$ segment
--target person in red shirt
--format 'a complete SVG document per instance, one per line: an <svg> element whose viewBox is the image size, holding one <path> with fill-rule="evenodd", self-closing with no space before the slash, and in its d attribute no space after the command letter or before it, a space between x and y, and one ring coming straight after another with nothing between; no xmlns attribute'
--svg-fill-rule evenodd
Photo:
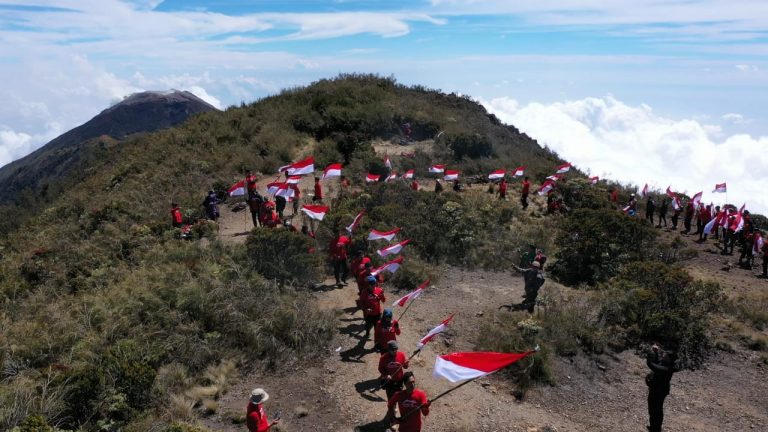
<svg viewBox="0 0 768 432"><path fill-rule="evenodd" d="M369 275L366 279L368 287L360 293L360 306L363 310L365 325L365 340L368 340L370 335L370 331L381 318L382 311L381 304L386 301L386 299L382 289L376 285L379 283L375 275Z"/></svg>
<svg viewBox="0 0 768 432"><path fill-rule="evenodd" d="M499 184L498 195L499 193L499 199L504 200L506 200L507 188L506 178L502 178Z"/></svg>
<svg viewBox="0 0 768 432"><path fill-rule="evenodd" d="M618 190L616 189L612 189L609 191L610 195L610 200L616 208L617 205L618 207Z"/></svg>
<svg viewBox="0 0 768 432"><path fill-rule="evenodd" d="M269 399L269 395L261 388L253 389L247 408L246 423L249 432L266 432L273 426L280 422L279 416L275 418L271 423L269 421L264 408L262 404Z"/></svg>
<svg viewBox="0 0 768 432"><path fill-rule="evenodd" d="M329 249L334 268L334 274L336 282L336 285L347 285L348 269L347 263L348 253L348 247L351 242L349 238L345 235L343 230L339 230L338 236L330 243Z"/></svg>
<svg viewBox="0 0 768 432"><path fill-rule="evenodd" d="M419 184L414 176L413 178L410 186L412 190L417 191L419 190Z"/></svg>
<svg viewBox="0 0 768 432"><path fill-rule="evenodd" d="M322 202L323 198L322 186L321 186L319 177L315 177L313 202Z"/></svg>
<svg viewBox="0 0 768 432"><path fill-rule="evenodd" d="M171 212L172 220L172 226L176 228L181 228L183 223L183 219L179 204L174 202L170 205L172 206Z"/></svg>
<svg viewBox="0 0 768 432"><path fill-rule="evenodd" d="M281 220L279 216L275 210L273 209L270 213L265 219L262 225L267 227L270 228L275 228L281 224Z"/></svg>
<svg viewBox="0 0 768 432"><path fill-rule="evenodd" d="M247 170L245 178L245 182L247 187L248 197L251 198L254 193L257 192L257 177L253 174L251 170Z"/></svg>
<svg viewBox="0 0 768 432"><path fill-rule="evenodd" d="M365 271L365 264L371 262L370 258L366 256L362 250L358 250L355 257L350 264L352 275L357 279L361 272Z"/></svg>
<svg viewBox="0 0 768 432"><path fill-rule="evenodd" d="M290 186L293 190L295 195L291 198L293 206L293 211L292 215L294 216L298 214L301 195L300 189L298 185L299 184L291 184Z"/></svg>
<svg viewBox="0 0 768 432"><path fill-rule="evenodd" d="M426 417L429 413L430 403L425 392L417 388L413 372L406 372L403 378L405 389L394 394L388 401L388 410L387 417L389 420L390 424L399 424L398 432L421 432L422 428L422 415ZM395 418L395 407L396 405L401 418Z"/></svg>
<svg viewBox="0 0 768 432"><path fill-rule="evenodd" d="M363 293L369 285L367 279L371 274L372 268L373 270L372 263L370 261L362 265L362 269L358 273L356 280L358 287L358 293L361 298Z"/></svg>
<svg viewBox="0 0 768 432"><path fill-rule="evenodd" d="M527 175L522 183L521 198L521 203L524 210L527 209L528 205L528 197L530 190L530 183L529 178Z"/></svg>
<svg viewBox="0 0 768 432"><path fill-rule="evenodd" d="M393 319L393 314L391 309L384 309L381 320L376 323L374 329L374 344L375 342L374 350L383 352L387 349L389 341L396 341L401 332L398 321Z"/></svg>
<svg viewBox="0 0 768 432"><path fill-rule="evenodd" d="M386 392L387 398L389 401L395 393L402 388L404 373L404 369L408 369L409 362L404 352L398 351L398 345L396 341L389 341L387 344L387 349L380 357L378 368L380 375L379 379Z"/></svg>

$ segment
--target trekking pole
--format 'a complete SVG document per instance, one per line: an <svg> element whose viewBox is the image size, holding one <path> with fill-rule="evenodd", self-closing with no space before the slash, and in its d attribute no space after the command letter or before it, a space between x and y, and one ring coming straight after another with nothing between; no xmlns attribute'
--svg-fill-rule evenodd
<svg viewBox="0 0 768 432"><path fill-rule="evenodd" d="M383 384L381 384L377 387L374 388L370 390L372 393L378 391L384 387L390 380L385 379ZM409 361L414 357L420 353L421 349L422 348L419 348L413 353L411 355L406 361L408 362ZM400 365L400 367L391 375L394 375L398 373L402 370L404 365Z"/></svg>

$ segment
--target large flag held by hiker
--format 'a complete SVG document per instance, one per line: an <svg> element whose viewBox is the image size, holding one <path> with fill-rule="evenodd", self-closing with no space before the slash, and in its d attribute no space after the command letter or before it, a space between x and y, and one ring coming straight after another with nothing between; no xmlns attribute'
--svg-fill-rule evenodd
<svg viewBox="0 0 768 432"><path fill-rule="evenodd" d="M302 212L312 219L322 221L329 209L329 206L313 205L303 205L301 209Z"/></svg>
<svg viewBox="0 0 768 432"><path fill-rule="evenodd" d="M405 240L400 242L384 248L378 250L377 252L379 256L383 257L400 253L405 245L407 245L412 240Z"/></svg>
<svg viewBox="0 0 768 432"><path fill-rule="evenodd" d="M420 350L430 341L438 334L441 333L447 329L448 325L452 319L454 315L452 313L448 318L443 321L437 326L429 331L426 336L420 339L420 340L417 344L417 349Z"/></svg>
<svg viewBox="0 0 768 432"><path fill-rule="evenodd" d="M556 174L563 174L569 171L572 166L570 163L564 163L566 164L559 165L556 170Z"/></svg>
<svg viewBox="0 0 768 432"><path fill-rule="evenodd" d="M400 228L395 228L392 230L384 232L372 229L367 238L367 240L371 241L376 240L384 240L391 241L400 230Z"/></svg>
<svg viewBox="0 0 768 432"><path fill-rule="evenodd" d="M727 188L726 183L722 183L720 184L716 184L714 190L711 192L716 193L725 193L727 192Z"/></svg>
<svg viewBox="0 0 768 432"><path fill-rule="evenodd" d="M340 163L332 163L327 166L324 171L323 178L324 179L341 176L342 172L342 164Z"/></svg>
<svg viewBox="0 0 768 432"><path fill-rule="evenodd" d="M381 273L385 271L390 272L388 273L394 274L400 267L404 258L401 256L379 267L372 270L370 275L376 276Z"/></svg>
<svg viewBox="0 0 768 432"><path fill-rule="evenodd" d="M419 284L418 288L402 297L394 302L392 306L397 306L404 307L409 300L414 300L420 296L423 292L426 287L430 284L430 280L428 279L420 285Z"/></svg>
<svg viewBox="0 0 768 432"><path fill-rule="evenodd" d="M354 230L359 224L362 218L365 213L365 210L363 210L359 212L350 225L346 227L346 231L352 234Z"/></svg>
<svg viewBox="0 0 768 432"><path fill-rule="evenodd" d="M516 177L520 177L524 175L526 168L526 166L520 166L515 169L513 176Z"/></svg>
<svg viewBox="0 0 768 432"><path fill-rule="evenodd" d="M246 189L245 180L240 180L240 181L231 186L228 190L228 195L231 196L241 196L246 194Z"/></svg>
<svg viewBox="0 0 768 432"><path fill-rule="evenodd" d="M505 174L505 170L503 169L499 169L501 170L496 170L490 173L488 177L489 180L495 180L504 178Z"/></svg>
<svg viewBox="0 0 768 432"><path fill-rule="evenodd" d="M303 160L296 162L280 168L280 172L285 171L291 176L296 175L306 175L314 173L314 160L312 156L311 156Z"/></svg>
<svg viewBox="0 0 768 432"><path fill-rule="evenodd" d="M474 352L460 352L437 356L432 376L444 378L454 383L459 381L476 379L492 373L504 368L530 355L535 353L535 350L523 353Z"/></svg>
<svg viewBox="0 0 768 432"><path fill-rule="evenodd" d="M443 173L445 170L445 165L435 164L437 165L434 165L430 166L429 171L431 173Z"/></svg>

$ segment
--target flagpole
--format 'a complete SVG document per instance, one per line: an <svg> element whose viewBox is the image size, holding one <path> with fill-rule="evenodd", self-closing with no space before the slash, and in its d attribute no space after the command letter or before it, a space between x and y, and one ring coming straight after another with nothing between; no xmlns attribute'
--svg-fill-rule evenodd
<svg viewBox="0 0 768 432"><path fill-rule="evenodd" d="M398 323L399 322L409 309L414 302L415 300L414 298L406 307L404 311L401 313L397 319Z"/></svg>
<svg viewBox="0 0 768 432"><path fill-rule="evenodd" d="M385 380L384 383L379 385L379 386L372 389L371 392L376 392L382 388L391 380ZM406 362L410 361L412 358L419 354L422 348L418 348L414 353L412 353L410 357L406 360ZM404 365L400 365L397 370L393 373L390 375L395 375L402 370Z"/></svg>

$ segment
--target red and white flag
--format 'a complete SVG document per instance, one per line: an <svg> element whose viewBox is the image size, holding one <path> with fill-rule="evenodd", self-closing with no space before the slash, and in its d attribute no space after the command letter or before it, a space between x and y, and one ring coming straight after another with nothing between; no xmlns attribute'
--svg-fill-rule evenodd
<svg viewBox="0 0 768 432"><path fill-rule="evenodd" d="M536 352L530 351L525 353L472 352L460 352L437 356L434 369L433 376L444 378L452 382L474 379L490 374L506 367Z"/></svg>
<svg viewBox="0 0 768 432"><path fill-rule="evenodd" d="M648 194L648 184L646 183L640 193L640 197L646 197Z"/></svg>
<svg viewBox="0 0 768 432"><path fill-rule="evenodd" d="M377 182L379 181L380 175L368 173L365 179L366 183Z"/></svg>
<svg viewBox="0 0 768 432"><path fill-rule="evenodd" d="M359 224L361 219L365 213L365 210L361 210L350 225L346 227L346 231L352 234L354 230Z"/></svg>
<svg viewBox="0 0 768 432"><path fill-rule="evenodd" d="M382 272L386 271L390 273L395 273L400 267L404 258L401 256L379 267L372 270L371 275L375 276Z"/></svg>
<svg viewBox="0 0 768 432"><path fill-rule="evenodd" d="M271 195L274 195L284 183L280 182L273 182L266 185L267 192Z"/></svg>
<svg viewBox="0 0 768 432"><path fill-rule="evenodd" d="M723 184L716 184L715 187L715 189L711 192L716 193L727 193L727 190L726 183L721 183Z"/></svg>
<svg viewBox="0 0 768 432"><path fill-rule="evenodd" d="M743 228L744 224L743 213L746 204L744 203L737 213L734 221L731 225L731 229L732 227L735 234L736 233L740 232Z"/></svg>
<svg viewBox="0 0 768 432"><path fill-rule="evenodd" d="M400 230L400 228L396 228L389 231L383 232L372 229L368 236L367 240L371 241L376 240L384 240L391 241Z"/></svg>
<svg viewBox="0 0 768 432"><path fill-rule="evenodd" d="M447 181L457 180L459 176L459 171L451 170L445 170L444 180Z"/></svg>
<svg viewBox="0 0 768 432"><path fill-rule="evenodd" d="M727 216L725 211L719 211L716 216L708 222L703 229L703 234L709 235L713 233L714 228L717 226L723 226Z"/></svg>
<svg viewBox="0 0 768 432"><path fill-rule="evenodd" d="M505 174L505 170L501 169L491 172L488 177L490 180L494 180L504 178Z"/></svg>
<svg viewBox="0 0 768 432"><path fill-rule="evenodd" d="M671 190L671 186L668 186L666 193L671 199L671 201L672 205L675 210L679 210L681 209L681 205L679 197L677 197L676 193Z"/></svg>
<svg viewBox="0 0 768 432"><path fill-rule="evenodd" d="M287 180L286 181L287 184L299 184L300 181L302 177L297 175L298 176L289 176Z"/></svg>
<svg viewBox="0 0 768 432"><path fill-rule="evenodd" d="M699 191L701 192L695 194L691 199L692 205L695 210L699 207L702 197L703 191Z"/></svg>
<svg viewBox="0 0 768 432"><path fill-rule="evenodd" d="M404 240L404 241L397 243L379 250L376 252L382 257L389 255L396 254L400 253L403 247L408 244L412 240Z"/></svg>
<svg viewBox="0 0 768 432"><path fill-rule="evenodd" d="M289 175L303 175L312 174L314 171L314 160L312 156L311 156L301 161L289 164L286 170Z"/></svg>
<svg viewBox="0 0 768 432"><path fill-rule="evenodd" d="M327 166L324 171L323 178L324 179L341 176L342 170L342 164L340 163L334 163Z"/></svg>
<svg viewBox="0 0 768 432"><path fill-rule="evenodd" d="M228 190L228 195L231 196L241 196L246 194L246 189L245 180L240 180L240 181L231 186Z"/></svg>
<svg viewBox="0 0 768 432"><path fill-rule="evenodd" d="M445 165L436 165L438 164L430 166L429 171L431 173L443 173L445 170Z"/></svg>
<svg viewBox="0 0 768 432"><path fill-rule="evenodd" d="M546 180L541 186L538 191L538 194L543 196L544 195L548 194L555 186L555 182L551 180Z"/></svg>
<svg viewBox="0 0 768 432"><path fill-rule="evenodd" d="M303 205L301 209L302 212L312 219L318 220L322 220L325 216L329 209L329 206L313 205Z"/></svg>
<svg viewBox="0 0 768 432"><path fill-rule="evenodd" d="M426 336L423 337L417 344L417 349L420 350L430 341L438 334L444 331L448 326L454 315L452 314L440 324L434 328L429 331Z"/></svg>
<svg viewBox="0 0 768 432"><path fill-rule="evenodd" d="M414 300L420 296L423 292L426 287L431 283L429 279L424 282L416 289L397 300L393 303L393 307L396 306L404 307L406 303L410 300Z"/></svg>
<svg viewBox="0 0 768 432"><path fill-rule="evenodd" d="M403 177L406 179L412 179L414 176L414 171L416 171L412 169L407 171L406 172Z"/></svg>
<svg viewBox="0 0 768 432"><path fill-rule="evenodd" d="M392 172L389 176L386 177L385 182L389 182L397 179L397 174L396 172Z"/></svg>
<svg viewBox="0 0 768 432"><path fill-rule="evenodd" d="M555 182L559 180L564 176L559 174L556 174L546 177L546 179L551 181Z"/></svg>
<svg viewBox="0 0 768 432"><path fill-rule="evenodd" d="M515 169L513 176L515 177L519 177L523 176L525 172L526 166L520 166Z"/></svg>
<svg viewBox="0 0 768 432"><path fill-rule="evenodd" d="M597 184L599 180L599 177L597 176L592 176L594 177L589 177L590 184L595 185L593 184Z"/></svg>
<svg viewBox="0 0 768 432"><path fill-rule="evenodd" d="M557 168L556 173L559 174L563 174L569 171L572 166L570 163L564 163L566 164L559 165Z"/></svg>
<svg viewBox="0 0 768 432"><path fill-rule="evenodd" d="M294 190L289 183L281 183L277 188L276 192L273 194L276 196L280 196L289 199L295 196L295 192Z"/></svg>
<svg viewBox="0 0 768 432"><path fill-rule="evenodd" d="M386 156L385 154L384 160L384 164L387 168L392 169L392 164L390 159L387 154Z"/></svg>

